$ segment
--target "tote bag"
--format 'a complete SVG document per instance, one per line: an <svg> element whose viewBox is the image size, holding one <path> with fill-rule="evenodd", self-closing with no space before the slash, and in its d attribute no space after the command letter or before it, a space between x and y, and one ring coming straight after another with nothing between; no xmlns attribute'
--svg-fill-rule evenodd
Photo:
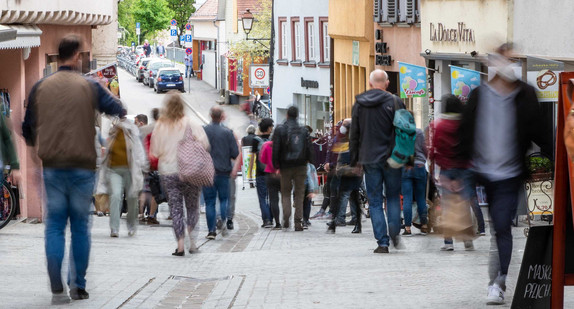
<svg viewBox="0 0 574 309"><path fill-rule="evenodd" d="M179 171L179 177L181 181L187 182L193 185L202 187L208 187L213 186L214 176L215 172L213 162L211 156L197 140L193 137L191 128L187 126L183 139L179 143L177 153L177 160Z"/></svg>

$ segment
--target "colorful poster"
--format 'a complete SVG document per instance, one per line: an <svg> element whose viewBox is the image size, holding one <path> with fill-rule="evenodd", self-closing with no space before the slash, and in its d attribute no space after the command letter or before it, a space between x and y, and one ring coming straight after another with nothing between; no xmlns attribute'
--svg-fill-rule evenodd
<svg viewBox="0 0 574 309"><path fill-rule="evenodd" d="M252 182L254 183L256 179L256 163L254 160L253 165L251 165L251 160L253 155L251 146L244 146L246 147L242 147L242 175L244 183L248 182Z"/></svg>
<svg viewBox="0 0 574 309"><path fill-rule="evenodd" d="M554 102L558 101L558 94L559 88L558 77L560 73L564 71L564 63L562 62L527 56L527 82L535 88L538 100L541 102Z"/></svg>
<svg viewBox="0 0 574 309"><path fill-rule="evenodd" d="M471 91L479 86L481 81L480 72L455 66L451 66L451 93L458 97L462 102L466 102Z"/></svg>
<svg viewBox="0 0 574 309"><path fill-rule="evenodd" d="M87 76L93 78L99 82L103 87L111 91L115 96L120 97L120 92L118 76L117 71L117 63L112 63L112 64L85 74Z"/></svg>
<svg viewBox="0 0 574 309"><path fill-rule="evenodd" d="M426 97L427 93L427 83L426 68L424 67L399 62L399 78L401 87L400 96L402 98L422 97Z"/></svg>

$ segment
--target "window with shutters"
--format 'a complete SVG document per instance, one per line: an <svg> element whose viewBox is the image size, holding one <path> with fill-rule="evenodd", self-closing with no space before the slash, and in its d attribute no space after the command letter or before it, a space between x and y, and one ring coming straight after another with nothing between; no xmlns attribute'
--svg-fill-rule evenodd
<svg viewBox="0 0 574 309"><path fill-rule="evenodd" d="M392 23L397 23L398 19L397 12L398 14L398 9L397 4L398 0L383 0L383 22Z"/></svg>
<svg viewBox="0 0 574 309"><path fill-rule="evenodd" d="M328 63L330 60L330 38L328 34L328 18L326 17L321 17L319 18L320 24L320 39L321 57L320 62L323 63Z"/></svg>
<svg viewBox="0 0 574 309"><path fill-rule="evenodd" d="M375 21L381 23L388 23L392 24L397 23L407 23L412 24L420 22L418 8L420 0L374 0L374 7Z"/></svg>
<svg viewBox="0 0 574 309"><path fill-rule="evenodd" d="M306 41L305 48L305 58L307 62L311 61L315 61L315 57L316 51L315 53L316 46L315 42L316 36L314 26L314 21L313 17L306 17L305 20L305 43Z"/></svg>
<svg viewBox="0 0 574 309"><path fill-rule="evenodd" d="M374 21L378 23L378 22L382 22L381 16L381 12L382 0L374 0Z"/></svg>

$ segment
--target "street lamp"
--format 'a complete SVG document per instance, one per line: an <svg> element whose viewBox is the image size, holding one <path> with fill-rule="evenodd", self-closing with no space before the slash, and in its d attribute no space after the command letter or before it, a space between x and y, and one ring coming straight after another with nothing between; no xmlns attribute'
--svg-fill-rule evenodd
<svg viewBox="0 0 574 309"><path fill-rule="evenodd" d="M269 46L264 45L266 44L261 43L261 41L269 41L272 39L264 38L260 38L256 39L250 38L248 36L252 29L254 18L253 14L251 13L249 9L247 9L245 13L242 14L242 23L243 29L246 34L246 40L252 40L260 44L269 50Z"/></svg>

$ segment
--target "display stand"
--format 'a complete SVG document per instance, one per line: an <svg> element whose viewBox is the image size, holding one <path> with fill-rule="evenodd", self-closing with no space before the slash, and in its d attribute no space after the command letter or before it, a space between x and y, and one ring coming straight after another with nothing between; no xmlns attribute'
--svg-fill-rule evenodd
<svg viewBox="0 0 574 309"><path fill-rule="evenodd" d="M569 86L570 80L574 78L574 72L566 72L560 74L559 98L558 105L557 133L555 171L555 203L552 260L552 285L551 308L563 308L564 304L564 286L569 286L574 285L574 273L570 264L574 264L569 254L572 240L572 217L567 215L574 212L569 209L573 206L574 196L574 168L573 163L568 157L563 136L566 118L572 105L572 90ZM568 254L569 258L565 258Z"/></svg>

